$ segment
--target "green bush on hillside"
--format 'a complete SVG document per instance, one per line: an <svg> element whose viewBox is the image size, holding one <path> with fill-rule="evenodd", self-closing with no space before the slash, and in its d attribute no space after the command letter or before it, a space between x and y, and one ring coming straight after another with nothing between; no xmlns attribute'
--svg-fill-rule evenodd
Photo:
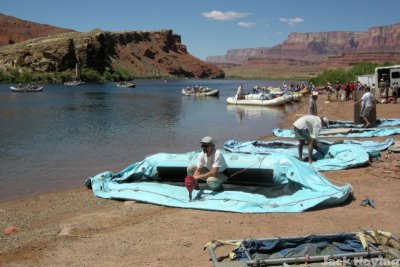
<svg viewBox="0 0 400 267"><path fill-rule="evenodd" d="M97 71L93 69L85 68L81 71L81 80L88 82L98 82L103 80L103 78L101 74Z"/></svg>
<svg viewBox="0 0 400 267"><path fill-rule="evenodd" d="M117 67L119 68L116 68L113 74L112 73L113 81L121 81L132 80L133 78L131 74L127 69L121 67Z"/></svg>
<svg viewBox="0 0 400 267"><path fill-rule="evenodd" d="M363 62L353 65L349 70L341 69L343 68L328 70L324 71L324 72L315 78L309 80L317 86L321 86L326 84L328 81L332 84L338 81L342 84L351 81L357 81L357 76L361 75L372 74L375 72L375 68L378 67L378 64L367 62ZM391 64L387 63L385 64Z"/></svg>

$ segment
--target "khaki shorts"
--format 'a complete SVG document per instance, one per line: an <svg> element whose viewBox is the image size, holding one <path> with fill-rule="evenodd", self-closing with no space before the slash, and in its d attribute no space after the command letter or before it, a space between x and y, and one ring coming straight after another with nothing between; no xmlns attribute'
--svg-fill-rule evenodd
<svg viewBox="0 0 400 267"><path fill-rule="evenodd" d="M219 173L215 176L217 177L208 177L206 181L208 186L213 190L218 188L224 183L228 180L228 178L225 174L221 173ZM195 170L196 166L189 166L187 169L187 174L189 175L193 175ZM207 168L201 168L200 171L200 175L209 171Z"/></svg>
<svg viewBox="0 0 400 267"><path fill-rule="evenodd" d="M368 117L372 108L372 106L365 106L367 107L362 107L361 111L360 112L360 117Z"/></svg>

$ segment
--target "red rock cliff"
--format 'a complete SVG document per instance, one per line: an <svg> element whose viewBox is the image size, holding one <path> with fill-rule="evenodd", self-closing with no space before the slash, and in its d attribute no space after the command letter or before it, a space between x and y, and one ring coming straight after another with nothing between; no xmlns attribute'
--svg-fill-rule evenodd
<svg viewBox="0 0 400 267"><path fill-rule="evenodd" d="M19 19L11 16L7 16L0 13L0 46L12 44L31 39L44 36L62 33L70 32L74 32L73 30L60 28L44 24L41 24Z"/></svg>

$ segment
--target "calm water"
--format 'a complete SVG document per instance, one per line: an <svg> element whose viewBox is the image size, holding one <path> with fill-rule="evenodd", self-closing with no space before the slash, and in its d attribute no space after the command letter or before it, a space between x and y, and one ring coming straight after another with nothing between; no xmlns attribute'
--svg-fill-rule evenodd
<svg viewBox="0 0 400 267"><path fill-rule="evenodd" d="M136 81L137 87L132 89L119 88L112 84L89 84L76 87L59 85L45 85L43 93L12 93L7 84L0 84L0 200L6 200L82 186L86 178L107 170L117 172L148 155L160 152L180 153L198 149L200 138L208 134L216 139L217 146L221 147L225 141L233 139L241 141L258 139L262 135L270 134L284 114L284 110L291 110L291 106L277 108L228 106L225 101L228 96L234 95L237 87L242 81L217 80L148 81ZM195 84L220 89L220 97L198 98L182 96L180 91L183 87ZM282 84L281 82L255 81L244 81L245 88L249 89L256 85L265 85Z"/></svg>

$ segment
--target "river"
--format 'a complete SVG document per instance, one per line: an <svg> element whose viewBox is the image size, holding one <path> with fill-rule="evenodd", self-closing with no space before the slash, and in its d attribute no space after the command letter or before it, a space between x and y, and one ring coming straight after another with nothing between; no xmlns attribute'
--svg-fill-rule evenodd
<svg viewBox="0 0 400 267"><path fill-rule="evenodd" d="M281 85L283 81L195 80L136 80L136 88L117 88L114 83L68 86L53 84L45 84L43 93L16 93L9 90L10 84L0 84L0 201L22 198L29 196L73 188L82 187L86 178L104 171L118 172L134 162L139 161L148 155L160 152L181 153L199 149L199 142L202 137L208 135L214 137L218 147L222 147L224 142L232 139L242 141L256 140L261 136L270 134L284 116L284 112L294 107L289 105L282 107L247 107L226 105L226 97L234 95L238 86L243 83L246 91L250 91L254 85ZM181 95L181 88L197 84L221 90L219 97L190 97Z"/></svg>

